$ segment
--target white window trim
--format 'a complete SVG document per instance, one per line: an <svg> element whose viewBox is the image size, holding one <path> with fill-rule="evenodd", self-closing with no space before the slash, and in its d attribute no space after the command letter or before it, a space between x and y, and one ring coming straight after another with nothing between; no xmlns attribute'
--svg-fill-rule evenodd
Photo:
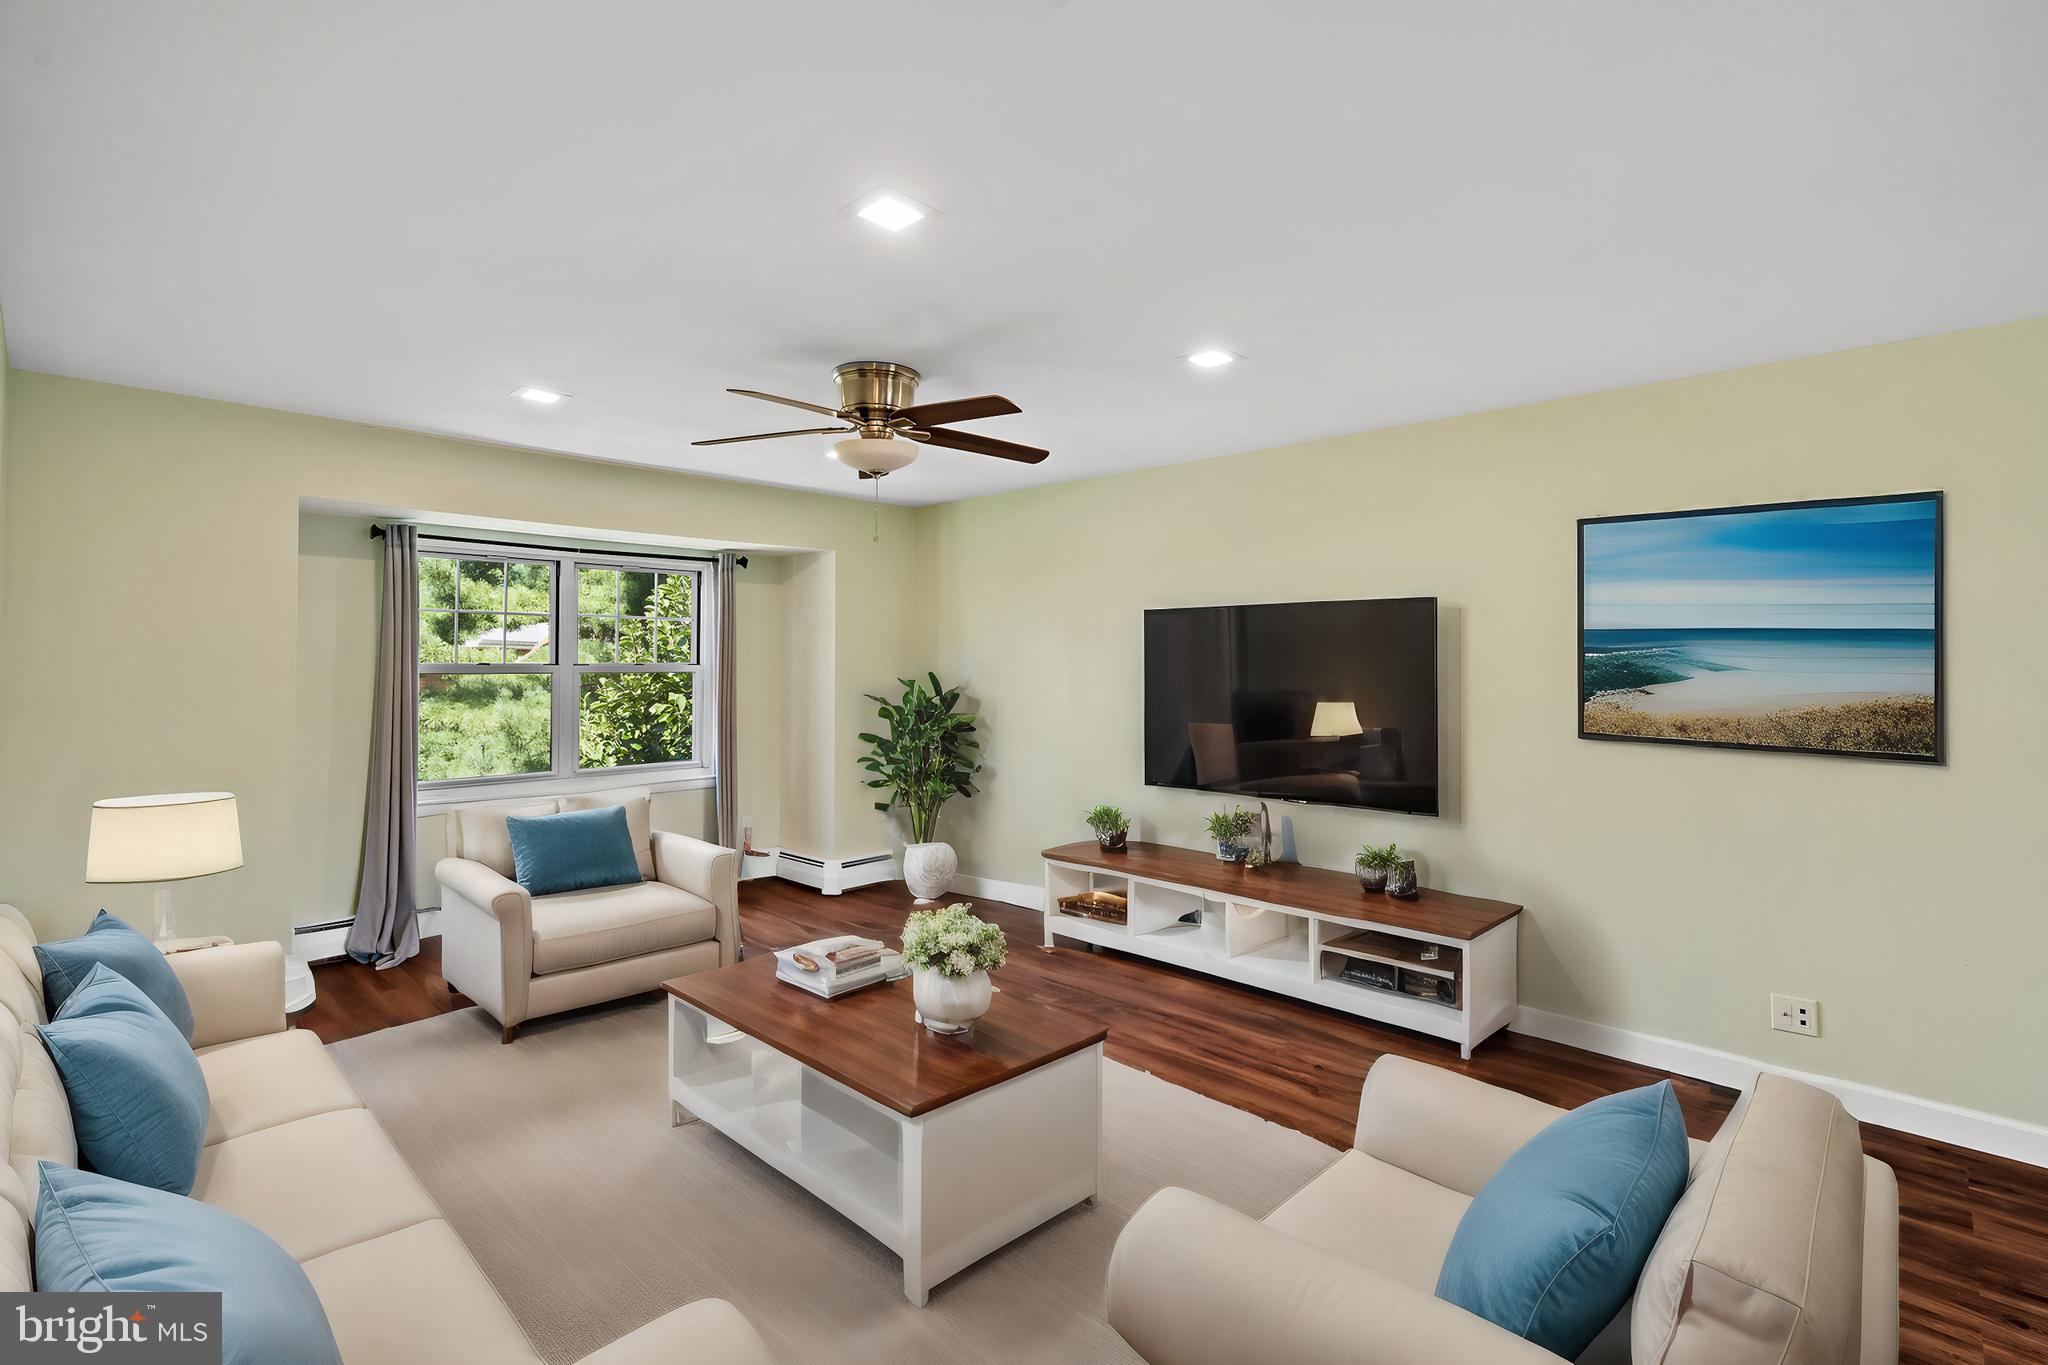
<svg viewBox="0 0 2048 1365"><path fill-rule="evenodd" d="M418 781L416 807L423 812L494 800L510 800L625 788L665 791L708 788L715 784L716 670L705 657L716 639L715 560L673 556L640 556L609 551L443 540L422 536L418 548L419 554L522 563L551 562L550 664L414 664L415 683L422 672L547 676L551 683L551 772ZM580 627L572 601L565 616L565 593L573 591L577 566L693 574L691 643L693 660L686 664L577 664ZM692 742L697 757L688 761L597 769L577 767L580 687L559 682L589 672L684 672L694 674Z"/></svg>

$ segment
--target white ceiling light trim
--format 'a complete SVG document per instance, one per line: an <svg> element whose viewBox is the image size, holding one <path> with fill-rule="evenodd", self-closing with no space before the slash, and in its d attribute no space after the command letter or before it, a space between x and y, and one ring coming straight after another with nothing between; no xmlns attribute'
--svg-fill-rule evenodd
<svg viewBox="0 0 2048 1365"><path fill-rule="evenodd" d="M854 215L891 233L897 233L934 215L934 210L894 190L880 188L854 202L851 207Z"/></svg>
<svg viewBox="0 0 2048 1365"><path fill-rule="evenodd" d="M512 396L541 406L553 406L568 396L559 392L533 386L524 386L513 391Z"/></svg>

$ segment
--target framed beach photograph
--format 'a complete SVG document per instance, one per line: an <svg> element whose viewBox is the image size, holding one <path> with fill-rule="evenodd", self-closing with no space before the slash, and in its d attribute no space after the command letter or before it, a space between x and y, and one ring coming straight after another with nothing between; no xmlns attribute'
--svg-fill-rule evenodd
<svg viewBox="0 0 2048 1365"><path fill-rule="evenodd" d="M1931 492L1583 519L1579 523L1580 737L1758 749L1930 763L1942 763L1942 494Z"/></svg>

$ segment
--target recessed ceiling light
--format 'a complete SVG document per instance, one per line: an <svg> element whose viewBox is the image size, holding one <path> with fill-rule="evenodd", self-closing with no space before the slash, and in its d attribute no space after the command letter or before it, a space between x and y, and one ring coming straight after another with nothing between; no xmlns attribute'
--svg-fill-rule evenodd
<svg viewBox="0 0 2048 1365"><path fill-rule="evenodd" d="M857 216L888 231L899 232L928 216L925 209L892 192L884 190L874 194L855 210Z"/></svg>
<svg viewBox="0 0 2048 1365"><path fill-rule="evenodd" d="M515 390L511 396L544 406L552 406L567 396L561 393L537 387L527 386Z"/></svg>
<svg viewBox="0 0 2048 1365"><path fill-rule="evenodd" d="M1239 358L1235 353L1220 349L1205 349L1185 356L1188 363L1200 368L1215 368L1230 364Z"/></svg>

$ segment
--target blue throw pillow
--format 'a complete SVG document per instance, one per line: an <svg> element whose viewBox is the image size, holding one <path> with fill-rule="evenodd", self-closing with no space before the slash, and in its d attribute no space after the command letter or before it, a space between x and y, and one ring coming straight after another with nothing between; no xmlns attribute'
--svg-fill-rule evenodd
<svg viewBox="0 0 2048 1365"><path fill-rule="evenodd" d="M508 834L514 857L515 879L533 895L545 895L642 881L624 806L610 806L534 817L507 817Z"/></svg>
<svg viewBox="0 0 2048 1365"><path fill-rule="evenodd" d="M81 1157L94 1171L183 1196L191 1190L204 1141L211 1100L197 1057L175 1027L139 989L102 963L72 992L53 1020L37 1029L63 1080Z"/></svg>
<svg viewBox="0 0 2048 1365"><path fill-rule="evenodd" d="M46 1292L107 1293L219 1292L222 1296L222 1365L341 1365L341 1356L322 1306L305 1273L277 1243L237 1217L193 1200L43 1161L34 1230L35 1289Z"/></svg>
<svg viewBox="0 0 2048 1365"><path fill-rule="evenodd" d="M107 911L101 910L84 936L35 945L34 951L42 972L46 1011L53 1017L97 964L106 964L141 990L189 1040L194 1032L194 1016L182 985L159 949L150 940Z"/></svg>
<svg viewBox="0 0 2048 1365"><path fill-rule="evenodd" d="M1471 1202L1456 1230L1435 1291L1440 1297L1569 1360L1577 1358L1629 1299L1659 1233L1684 1189L1690 1162L1683 1119L1673 1086L1668 1082L1601 1098L1558 1118L1515 1152Z"/></svg>

